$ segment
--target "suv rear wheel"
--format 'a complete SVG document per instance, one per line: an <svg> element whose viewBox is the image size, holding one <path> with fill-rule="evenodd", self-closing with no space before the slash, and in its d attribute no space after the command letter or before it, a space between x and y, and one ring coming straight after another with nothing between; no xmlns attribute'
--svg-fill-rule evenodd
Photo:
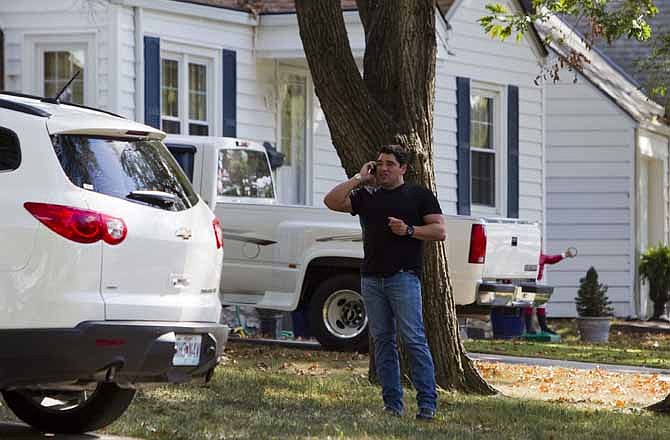
<svg viewBox="0 0 670 440"><path fill-rule="evenodd" d="M120 417L130 404L137 390L131 389L124 389L113 383L99 383L94 391L68 391L19 389L8 391L1 391L8 406L18 418L39 431L53 433L81 433L96 430L108 425Z"/></svg>
<svg viewBox="0 0 670 440"><path fill-rule="evenodd" d="M361 293L360 276L353 274L342 274L327 279L319 285L310 302L310 321L312 333L324 348L335 350L368 352L368 319Z"/></svg>

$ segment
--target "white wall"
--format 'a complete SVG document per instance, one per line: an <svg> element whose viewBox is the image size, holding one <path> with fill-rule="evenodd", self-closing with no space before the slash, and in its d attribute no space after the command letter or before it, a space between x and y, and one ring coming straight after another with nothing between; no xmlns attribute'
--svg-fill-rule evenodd
<svg viewBox="0 0 670 440"><path fill-rule="evenodd" d="M488 0L461 0L456 2L449 12L448 19L452 29L448 45L453 56L447 58L438 76L437 99L445 108L442 112L443 119L436 120L436 139L442 139L442 149L437 153L440 158L438 169L443 184L448 190L446 194L448 212L456 214L456 77L465 77L480 83L485 83L505 89L509 85L519 86L519 181L519 218L533 221L544 222L543 209L543 117L542 113L543 89L533 82L540 72L538 51L528 37L517 43L513 37L507 41L494 40L484 33L477 20L488 13L485 8ZM504 118L502 140L506 145L506 118ZM503 114L506 113L506 98L503 102ZM515 6L508 4L511 9ZM502 214L506 214L504 207Z"/></svg>
<svg viewBox="0 0 670 440"><path fill-rule="evenodd" d="M91 93L88 93L87 104L117 111L122 108L113 108L113 103L118 102L117 98L111 99L109 90L112 84L122 93L132 93L132 83L117 81L110 76L115 64L110 61L111 47L128 34L129 26L132 36L132 9L110 5L90 4L84 1L58 2L43 0L28 1L0 2L0 22L5 33L5 63L6 67L5 86L7 90L29 93L39 93L39 85L37 79L35 45L45 43L91 42L86 68L92 75L88 81ZM120 71L127 72L126 56L123 65L118 67ZM132 101L123 108L132 114ZM119 35L113 34L114 23L118 23ZM131 49L130 64L134 62ZM132 47L133 41L131 36L130 41Z"/></svg>
<svg viewBox="0 0 670 440"><path fill-rule="evenodd" d="M574 301L580 280L592 265L598 272L600 282L609 285L608 296L613 303L617 315L626 316L635 313L631 306L633 287L634 253L634 172L635 122L600 91L581 76L573 84L573 76L566 72L561 82L547 84L547 231L545 250L550 253L559 253L569 246L576 246L580 252L577 258L566 260L552 267L547 267L547 283L558 287L547 310L551 316L576 316Z"/></svg>
<svg viewBox="0 0 670 440"><path fill-rule="evenodd" d="M236 51L237 67L237 136L257 141L274 140L274 119L271 109L266 107L264 98L271 86L269 82L274 68L266 63L258 63L253 52L254 31L252 27L247 25L194 17L156 10L145 9L143 17L144 35L160 37L162 49L169 44L180 46L190 53L200 53L214 58L213 70L216 77L215 89L207 95L214 103L214 133L220 136L222 132L222 52L223 48Z"/></svg>

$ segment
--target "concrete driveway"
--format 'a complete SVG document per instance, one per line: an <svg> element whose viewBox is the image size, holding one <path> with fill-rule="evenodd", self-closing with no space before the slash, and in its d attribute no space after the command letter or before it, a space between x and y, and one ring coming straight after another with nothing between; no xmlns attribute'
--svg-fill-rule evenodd
<svg viewBox="0 0 670 440"><path fill-rule="evenodd" d="M92 433L88 434L70 435L62 435L44 434L37 432L22 424L7 422L0 422L0 439L5 440L43 440L47 439L52 440L138 440L125 437L121 437Z"/></svg>

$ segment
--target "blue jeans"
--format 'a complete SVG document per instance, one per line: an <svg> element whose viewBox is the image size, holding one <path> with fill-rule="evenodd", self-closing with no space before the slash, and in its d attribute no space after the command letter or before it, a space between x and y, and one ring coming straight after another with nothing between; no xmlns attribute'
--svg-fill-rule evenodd
<svg viewBox="0 0 670 440"><path fill-rule="evenodd" d="M417 392L418 407L435 411L437 396L433 360L426 340L422 314L421 284L419 277L411 272L398 272L388 277L363 275L361 281L362 293L369 319L370 331L374 341L376 372L382 387L382 395L385 406L399 411L403 411L403 391L401 383L399 358L396 339L397 331L406 347L409 357L412 381Z"/></svg>

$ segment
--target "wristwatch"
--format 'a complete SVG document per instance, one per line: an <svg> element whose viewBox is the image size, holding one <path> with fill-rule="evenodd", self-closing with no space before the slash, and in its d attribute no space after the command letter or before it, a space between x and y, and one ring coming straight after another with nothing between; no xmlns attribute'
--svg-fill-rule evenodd
<svg viewBox="0 0 670 440"><path fill-rule="evenodd" d="M352 177L360 183L362 180L362 175L359 173L357 173Z"/></svg>
<svg viewBox="0 0 670 440"><path fill-rule="evenodd" d="M407 225L406 234L406 236L411 237L413 236L414 232L414 227L410 225Z"/></svg>

